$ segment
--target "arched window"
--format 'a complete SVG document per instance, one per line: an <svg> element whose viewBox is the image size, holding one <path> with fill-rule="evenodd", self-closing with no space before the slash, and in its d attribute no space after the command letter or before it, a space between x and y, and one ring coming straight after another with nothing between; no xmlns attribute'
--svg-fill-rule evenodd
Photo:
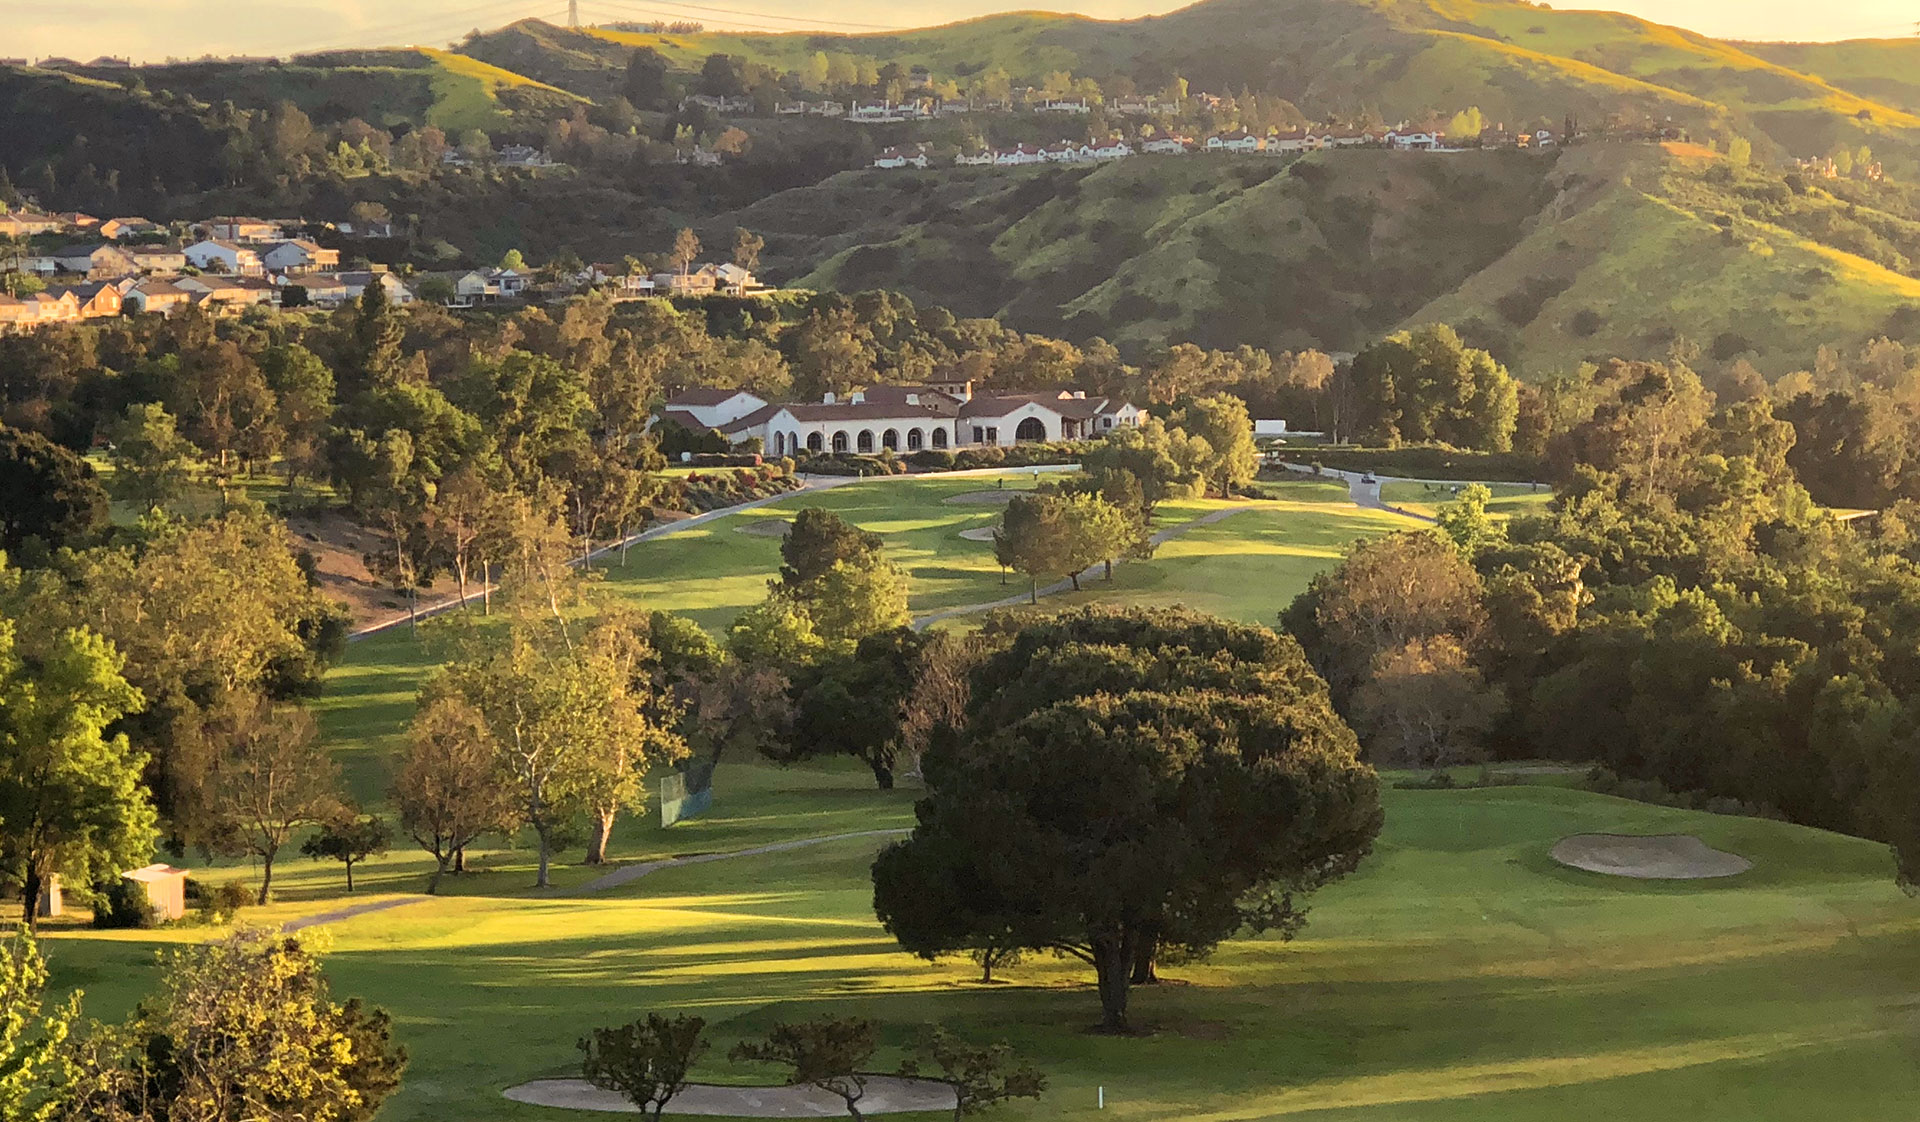
<svg viewBox="0 0 1920 1122"><path fill-rule="evenodd" d="M911 428L907 434L907 447L909 451L916 451L924 448L924 440L922 430L918 428Z"/></svg>
<svg viewBox="0 0 1920 1122"><path fill-rule="evenodd" d="M1046 437L1046 431L1044 423L1038 417L1028 417L1020 422L1016 429L1015 436L1017 442L1045 441Z"/></svg>
<svg viewBox="0 0 1920 1122"><path fill-rule="evenodd" d="M844 430L834 432L832 439L832 450L836 453L845 453L848 449L848 444L847 435Z"/></svg>
<svg viewBox="0 0 1920 1122"><path fill-rule="evenodd" d="M823 446L822 435L817 431L809 433L806 439L806 445L809 451L817 453L821 451Z"/></svg>
<svg viewBox="0 0 1920 1122"><path fill-rule="evenodd" d="M948 437L945 428L936 428L932 431L931 446L936 449L945 449L948 445Z"/></svg>
<svg viewBox="0 0 1920 1122"><path fill-rule="evenodd" d="M898 451L900 446L898 432L894 429L888 429L883 432L881 440L882 446L888 449Z"/></svg>
<svg viewBox="0 0 1920 1122"><path fill-rule="evenodd" d="M874 439L870 430L861 430L857 437L857 451L861 453L871 453L874 449Z"/></svg>
<svg viewBox="0 0 1920 1122"><path fill-rule="evenodd" d="M786 450L784 433L775 433L774 450L776 455L784 455Z"/></svg>

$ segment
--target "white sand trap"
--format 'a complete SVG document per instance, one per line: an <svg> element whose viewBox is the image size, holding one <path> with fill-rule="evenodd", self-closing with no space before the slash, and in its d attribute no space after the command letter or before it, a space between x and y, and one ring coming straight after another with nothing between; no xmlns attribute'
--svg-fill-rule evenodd
<svg viewBox="0 0 1920 1122"><path fill-rule="evenodd" d="M735 532L753 536L783 538L790 532L792 523L781 519L763 519L750 522L735 528Z"/></svg>
<svg viewBox="0 0 1920 1122"><path fill-rule="evenodd" d="M848 1113L842 1098L811 1087L739 1087L695 1084L688 1087L668 1103L666 1114L763 1118L846 1118ZM955 1094L946 1083L878 1076L868 1079L865 1095L857 1102L862 1115L954 1110ZM548 1079L529 1082L504 1091L505 1098L533 1105L596 1112L637 1114L641 1112L618 1093L601 1090L581 1079Z"/></svg>
<svg viewBox="0 0 1920 1122"><path fill-rule="evenodd" d="M961 538L969 541L982 542L992 542L997 528L992 526L986 526L963 530L957 535Z"/></svg>
<svg viewBox="0 0 1920 1122"><path fill-rule="evenodd" d="M1692 835L1637 835L1586 834L1566 837L1555 845L1550 853L1555 860L1569 866L1598 873L1640 879L1705 879L1732 876L1751 870L1752 862L1742 856L1714 849Z"/></svg>
<svg viewBox="0 0 1920 1122"><path fill-rule="evenodd" d="M1009 503L1016 497L1023 494L1031 495L1035 492L1012 489L1002 490L996 489L962 493L945 498L942 502L952 505L1004 505Z"/></svg>

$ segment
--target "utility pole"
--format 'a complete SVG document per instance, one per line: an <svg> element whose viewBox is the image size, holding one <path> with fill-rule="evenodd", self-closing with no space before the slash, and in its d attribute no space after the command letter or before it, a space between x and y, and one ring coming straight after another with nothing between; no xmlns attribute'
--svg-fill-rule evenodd
<svg viewBox="0 0 1920 1122"><path fill-rule="evenodd" d="M580 28L579 11L579 0L569 0L569 28L576 29Z"/></svg>

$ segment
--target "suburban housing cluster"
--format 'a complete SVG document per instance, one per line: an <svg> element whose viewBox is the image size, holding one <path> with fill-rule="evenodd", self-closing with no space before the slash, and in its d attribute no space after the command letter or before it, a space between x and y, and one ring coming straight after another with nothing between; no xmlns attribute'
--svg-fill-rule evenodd
<svg viewBox="0 0 1920 1122"><path fill-rule="evenodd" d="M971 380L927 385L877 385L842 396L827 392L819 401L774 403L741 389L691 388L666 401L656 418L656 424L674 424L699 433L717 431L734 445L756 439L767 454L909 452L1047 441L1092 439L1140 422L1141 410L1124 400L1069 390L1022 393L975 393Z"/></svg>
<svg viewBox="0 0 1920 1122"><path fill-rule="evenodd" d="M418 297L415 285L379 265L342 270L339 250L322 246L304 235L309 222L228 216L190 225L186 237L174 237L171 228L135 216L102 220L86 214L14 210L0 213L0 261L0 277L17 273L33 278L32 285L0 284L0 332L33 330L49 324L141 313L168 315L186 306L226 314L254 306L336 306L360 299L369 287L378 285L393 304L412 304ZM441 274L443 302L456 307L529 300L543 294L566 295L588 288L610 291L617 297L751 295L768 289L748 270L732 264L690 266L677 272L646 274L624 264L596 264L538 285L531 271L500 267ZM391 230L371 229L363 232L382 236Z"/></svg>
<svg viewBox="0 0 1920 1122"><path fill-rule="evenodd" d="M1019 144L1004 148L962 150L952 158L956 166L1020 166L1050 163L1100 162L1136 155L1179 155L1195 153L1278 154L1358 147L1389 148L1404 151L1460 151L1464 146L1450 143L1445 132L1402 128L1391 129L1303 128L1259 134L1240 129L1208 135L1204 140L1177 134L1158 135L1135 144L1116 137L1079 143L1066 141L1043 145ZM1490 129L1475 137L1473 146L1483 148L1551 149L1560 141L1549 129L1510 133L1502 129ZM927 145L889 146L875 157L874 168L928 168L934 160Z"/></svg>

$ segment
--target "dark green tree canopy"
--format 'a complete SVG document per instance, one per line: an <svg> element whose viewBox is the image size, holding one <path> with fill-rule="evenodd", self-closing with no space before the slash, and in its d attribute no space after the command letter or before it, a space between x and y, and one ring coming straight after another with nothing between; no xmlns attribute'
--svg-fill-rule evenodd
<svg viewBox="0 0 1920 1122"><path fill-rule="evenodd" d="M780 570L780 588L792 593L828 574L837 561L859 566L877 562L882 556L882 540L880 535L854 527L830 511L809 507L800 510L781 546L783 564Z"/></svg>
<svg viewBox="0 0 1920 1122"><path fill-rule="evenodd" d="M0 549L17 555L29 539L37 539L49 550L84 544L108 526L109 500L92 467L78 455L37 434L0 426Z"/></svg>

